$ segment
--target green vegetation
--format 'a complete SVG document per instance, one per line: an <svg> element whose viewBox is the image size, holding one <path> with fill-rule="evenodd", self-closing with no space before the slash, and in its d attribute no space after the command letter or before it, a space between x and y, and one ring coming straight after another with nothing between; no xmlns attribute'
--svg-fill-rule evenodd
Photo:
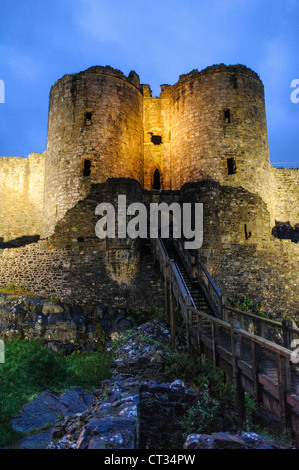
<svg viewBox="0 0 299 470"><path fill-rule="evenodd" d="M138 326L142 324L150 321L157 320L165 321L166 319L166 315L165 310L158 307L151 307L145 310L137 309L133 310L135 311L128 309L126 313L126 318L132 322L133 326Z"/></svg>
<svg viewBox="0 0 299 470"><path fill-rule="evenodd" d="M15 285L16 284L12 282L7 285L0 288L0 294L11 294L16 296L31 297L36 297L36 295L30 291L29 291L23 287Z"/></svg>
<svg viewBox="0 0 299 470"><path fill-rule="evenodd" d="M226 383L224 371L214 366L212 362L207 359L203 362L199 357L195 358L190 357L188 354L176 352L168 350L164 358L165 364L165 372L169 380L179 379L184 381L187 385L199 390L206 391L212 396L233 398L232 390L230 384Z"/></svg>
<svg viewBox="0 0 299 470"><path fill-rule="evenodd" d="M54 294L52 294L45 300L48 302L54 303L58 303L61 302L61 299Z"/></svg>
<svg viewBox="0 0 299 470"><path fill-rule="evenodd" d="M221 431L229 431L238 427L237 417L235 411L234 394L232 384L226 382L224 372L218 368L208 359L202 360L183 353L168 351L165 357L165 371L170 381L171 380L179 379L184 381L186 385L197 390L200 394L200 399L194 406L190 407L186 414L182 417L178 431L172 437L170 444L172 449L181 448L186 438L190 434L208 434ZM252 396L247 391L245 393L246 422L244 426L244 430L257 433L280 442L284 444L288 442L288 437L281 434L281 427L274 422L273 425L267 425L255 422L254 415L258 409L258 405Z"/></svg>
<svg viewBox="0 0 299 470"><path fill-rule="evenodd" d="M178 431L171 437L171 448L182 448L183 444L189 434L209 434L221 430L222 426L221 426L223 419L221 415L222 407L222 403L218 400L211 398L208 393L204 393L200 400L193 406L189 408L187 412L180 421L180 425Z"/></svg>
<svg viewBox="0 0 299 470"><path fill-rule="evenodd" d="M239 310L245 311L260 316L264 318L271 318L268 314L264 312L264 305L262 301L254 302L252 299L248 298L244 298L244 299L238 301L233 299L228 300L228 305Z"/></svg>
<svg viewBox="0 0 299 470"><path fill-rule="evenodd" d="M5 363L0 365L0 447L7 446L13 446L20 437L18 433L14 432L9 423L10 419L20 410L22 406L43 391L49 389L60 392L75 386L82 386L87 389L91 389L99 385L100 381L110 377L110 371L111 355L97 352L85 353L77 353L67 356L59 356L49 351L37 341L14 340L5 343Z"/></svg>
<svg viewBox="0 0 299 470"><path fill-rule="evenodd" d="M239 310L245 311L259 316L265 318L269 319L273 319L273 317L265 312L264 311L264 305L262 301L256 302L249 298L245 298L241 300L236 300L232 299L228 300L228 305ZM294 322L294 326L299 324L299 315L295 313L293 314L284 314L280 315L280 321L285 319L286 320L290 320Z"/></svg>

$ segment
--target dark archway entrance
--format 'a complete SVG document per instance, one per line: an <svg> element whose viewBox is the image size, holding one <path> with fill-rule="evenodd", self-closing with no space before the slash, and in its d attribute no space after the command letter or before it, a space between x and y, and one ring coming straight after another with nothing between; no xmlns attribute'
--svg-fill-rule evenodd
<svg viewBox="0 0 299 470"><path fill-rule="evenodd" d="M156 169L154 173L153 182L153 189L158 190L162 189L161 188L161 182L160 173L158 169Z"/></svg>

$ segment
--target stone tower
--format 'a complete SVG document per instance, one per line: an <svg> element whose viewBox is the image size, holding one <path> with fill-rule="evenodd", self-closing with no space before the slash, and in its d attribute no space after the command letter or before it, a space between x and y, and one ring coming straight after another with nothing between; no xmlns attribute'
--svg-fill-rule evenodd
<svg viewBox="0 0 299 470"><path fill-rule="evenodd" d="M75 75L66 75L53 85L50 92L44 199L44 222L42 232L43 237L51 235L57 221L61 219L69 209L88 194L91 183L100 183L106 181L108 177L130 177L143 184L143 103L139 80L136 72L131 72L127 78L122 72L109 67L96 66Z"/></svg>
<svg viewBox="0 0 299 470"><path fill-rule="evenodd" d="M128 77L118 70L108 67L95 66L75 75L66 75L54 84L50 93L47 152L46 156L43 229L41 235L46 237L52 234L56 224L77 202L88 194L91 183L103 183L110 177L128 177L136 180L146 189L179 189L186 183L206 179L213 179L223 185L240 186L261 196L271 212L271 180L272 176L269 155L263 84L256 73L242 65L227 65L222 64L209 67L201 71L196 70L181 76L175 85L162 85L160 97L152 97L149 85L140 85L139 76L131 71Z"/></svg>
<svg viewBox="0 0 299 470"><path fill-rule="evenodd" d="M198 180L202 178L211 178L224 185L237 186L242 186L252 192L256 192L268 203L269 197L265 183L268 179L270 174L270 165L263 85L256 73L242 65L228 66L222 64L209 67L200 72L194 71L186 75L182 75L177 83L173 86L170 103L171 109L171 147L172 169L172 189L179 189L184 183Z"/></svg>

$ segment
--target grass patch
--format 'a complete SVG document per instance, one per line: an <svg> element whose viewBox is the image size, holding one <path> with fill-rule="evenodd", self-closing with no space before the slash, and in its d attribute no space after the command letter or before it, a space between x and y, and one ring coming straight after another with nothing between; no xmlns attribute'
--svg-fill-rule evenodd
<svg viewBox="0 0 299 470"><path fill-rule="evenodd" d="M16 284L12 282L7 285L0 288L0 294L11 294L16 296L29 297L36 297L36 295L32 292L28 290L23 287L15 285Z"/></svg>
<svg viewBox="0 0 299 470"><path fill-rule="evenodd" d="M5 343L5 363L0 365L0 447L6 447L15 446L20 435L13 430L10 425L10 420L21 408L27 402L33 399L41 392L49 389L60 392L75 386L81 386L88 389L99 386L101 380L110 377L110 370L111 356L107 354L98 352L84 353L75 353L69 356L60 356L47 350L43 345L36 341L13 340Z"/></svg>

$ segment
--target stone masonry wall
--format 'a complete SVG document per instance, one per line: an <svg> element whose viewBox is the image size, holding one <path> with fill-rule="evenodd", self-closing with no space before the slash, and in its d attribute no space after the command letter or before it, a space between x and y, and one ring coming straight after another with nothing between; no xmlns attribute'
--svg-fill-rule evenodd
<svg viewBox="0 0 299 470"><path fill-rule="evenodd" d="M0 237L5 241L9 241L27 235L27 236L40 234L42 222L43 200L44 180L45 154L31 153L28 158L14 157L0 157Z"/></svg>
<svg viewBox="0 0 299 470"><path fill-rule="evenodd" d="M78 304L87 310L99 305L136 310L164 306L164 283L160 271L155 269L153 257L150 248L146 246L142 248L140 240L122 239L99 239L95 233L95 226L100 217L95 215L95 208L101 202L111 202L117 209L117 194L127 195L127 204L141 200L142 192L140 183L129 178L111 178L104 183L92 185L88 196L77 203L56 226L54 234L48 239L19 248L0 250L0 285L3 286L13 282L31 291L37 295L46 296L55 295L65 302Z"/></svg>
<svg viewBox="0 0 299 470"><path fill-rule="evenodd" d="M143 85L144 121L144 188L149 190L153 188L154 173L156 169L159 171L161 179L161 189L171 189L171 141L170 118L170 95L171 87L166 85L162 85L162 89L160 97L152 97L150 89L148 85Z"/></svg>
<svg viewBox="0 0 299 470"><path fill-rule="evenodd" d="M200 72L196 70L180 77L179 81L173 87L171 98L172 166L172 173L173 189L179 189L185 182L194 181L204 178L210 178L229 186L241 186L252 192L258 193L267 204L271 204L270 187L264 183L269 179L271 170L269 156L264 96L264 89L261 81L253 71L243 66L226 66L222 64L205 69ZM236 171L228 175L228 158L235 158ZM226 111L230 114L227 118Z"/></svg>
<svg viewBox="0 0 299 470"><path fill-rule="evenodd" d="M273 194L274 220L280 222L288 222L292 225L299 224L299 169L283 169L273 168Z"/></svg>
<svg viewBox="0 0 299 470"><path fill-rule="evenodd" d="M53 85L50 95L45 186L43 238L53 233L56 222L61 219L67 211L88 194L90 184L103 182L110 177L131 177L143 184L143 105L138 76L132 71L127 78L121 72L110 67L94 67L78 74L65 76Z"/></svg>
<svg viewBox="0 0 299 470"><path fill-rule="evenodd" d="M19 248L2 250L0 257L0 287L12 282L25 288L40 296L46 296L55 295L65 302L77 304L84 308L87 312L100 305L115 308L127 308L135 311L139 309L145 310L155 307L164 308L164 282L160 272L154 267L152 253L144 252L140 261L140 269L132 278L130 283L122 284L111 278L107 270L105 260L105 251L88 249L83 251L79 245L72 250L62 249L48 249L43 241Z"/></svg>
<svg viewBox="0 0 299 470"><path fill-rule="evenodd" d="M299 270L299 245L289 240L279 240L272 235L271 231L270 214L265 203L259 196L244 189L217 185L215 182L191 183L184 185L183 194L189 193L192 197L192 189L197 195L197 202L204 202L204 242L202 247L199 251L199 256L214 278L220 289L229 299L239 301L245 298L250 298L255 302L263 302L265 311L276 317L285 314L299 315L299 290L298 286Z"/></svg>
<svg viewBox="0 0 299 470"><path fill-rule="evenodd" d="M282 315L292 315L298 318L299 314L299 291L298 287L299 267L298 245L288 240L279 240L273 239L268 244L264 244L259 250L255 245L236 245L226 246L222 252L222 260L214 277L221 290L226 293L227 297L232 300L241 301L245 298L249 298L256 302L263 302L265 312L270 314L274 317L279 317Z"/></svg>
<svg viewBox="0 0 299 470"><path fill-rule="evenodd" d="M0 272L1 286L14 282L40 295L55 295L70 303L77 303L86 309L101 305L109 305L115 308L143 309L164 305L164 282L159 271L155 269L150 248L145 242L126 240L100 240L95 235L94 229L98 218L94 213L96 205L103 199L109 201L116 196L116 186L124 194L128 193L132 199L141 197L139 182L124 178L119 181L115 179L93 186L88 197L78 202L57 225L53 237L21 248L2 250L0 257ZM260 197L241 188L222 186L216 181L207 181L186 184L181 192L163 191L144 191L142 201L149 207L150 202L204 202L204 243L198 254L224 293L232 299L238 300L245 297L264 302L266 311L276 316L285 313L298 313L298 245L288 240L278 240L271 235L270 216L265 203ZM119 271L114 270L119 259Z"/></svg>

